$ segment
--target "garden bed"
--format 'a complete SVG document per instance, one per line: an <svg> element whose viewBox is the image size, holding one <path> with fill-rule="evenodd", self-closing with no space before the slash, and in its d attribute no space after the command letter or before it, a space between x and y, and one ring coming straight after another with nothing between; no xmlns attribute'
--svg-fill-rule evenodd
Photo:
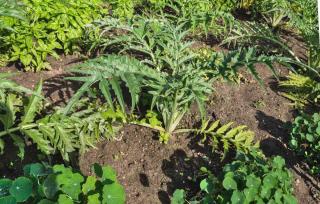
<svg viewBox="0 0 320 204"><path fill-rule="evenodd" d="M148 128L134 125L127 125L117 135L118 141L103 141L90 151L79 157L80 170L87 175L92 174L91 166L95 163L112 165L118 173L118 178L125 188L127 197L127 203L169 203L175 189L179 188L188 189L196 194L198 183L193 181L202 166L210 166L217 173L221 171L222 165L227 162L219 159L221 154L212 152L211 147L199 143L199 139L196 135L181 134L172 138L167 145L159 143L157 133ZM262 65L258 65L257 69L265 82L264 86L260 86L251 76L244 74L240 85L217 82L215 86L215 92L207 103L207 112L215 120L219 119L223 122L233 121L237 124L245 124L255 132L255 140L260 142L260 147L267 156L280 155L285 158L289 168L300 163L291 151L287 149L288 131L285 124L292 120L295 114L294 109L290 105L290 101L281 96L274 86L275 80L271 73ZM21 73L13 78L16 82L29 88L33 88L40 79L44 79L44 95L54 103L65 104L77 86L73 84L64 83L62 79L65 75L65 68L77 64L79 60L72 56L68 56L59 61L55 62L58 66L51 71L45 71L38 73ZM7 177L14 177L21 174L21 169L25 164L41 161L34 146L30 146L26 151L28 156L21 162L13 152L18 150L13 146L8 146L7 154L0 156L3 165L0 169L1 174ZM307 178L294 171L294 178L295 194L300 202L317 203L313 196L317 191ZM182 126L192 127L198 125L199 120L195 106L182 122ZM16 72L16 68L12 66L3 68L0 71L9 72ZM277 68L281 76L287 74L287 69ZM14 160L14 168L6 165ZM62 159L57 158L55 162L59 163Z"/></svg>
<svg viewBox="0 0 320 204"><path fill-rule="evenodd" d="M292 204L320 202L320 49L318 35L316 2L312 0L289 1L285 0L203 0L199 1L179 0L116 0L110 1L96 0L44 1L28 0L0 1L0 203L36 203L40 204L67 203L91 204L158 203L184 204L223 203L241 204L258 203Z"/></svg>

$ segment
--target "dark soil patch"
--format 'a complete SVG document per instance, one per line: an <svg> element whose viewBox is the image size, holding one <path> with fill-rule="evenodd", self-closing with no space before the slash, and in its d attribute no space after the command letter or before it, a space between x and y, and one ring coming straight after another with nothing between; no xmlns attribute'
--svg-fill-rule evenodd
<svg viewBox="0 0 320 204"><path fill-rule="evenodd" d="M209 166L215 172L221 168L218 156L211 154L209 149L205 149L208 154L203 154L201 150L206 148L198 144L191 138L184 136L174 138L166 145L159 143L155 133L149 129L131 125L125 127L121 133L122 141L106 142L101 143L97 148L92 150L80 158L80 170L86 174L91 174L91 165L97 162L101 164L108 164L112 166L116 169L120 181L125 187L127 194L127 203L170 203L170 198L175 189L180 188L189 189L191 193L196 193L194 190L198 188L198 183L194 181L199 180L198 175L199 169L203 166Z"/></svg>

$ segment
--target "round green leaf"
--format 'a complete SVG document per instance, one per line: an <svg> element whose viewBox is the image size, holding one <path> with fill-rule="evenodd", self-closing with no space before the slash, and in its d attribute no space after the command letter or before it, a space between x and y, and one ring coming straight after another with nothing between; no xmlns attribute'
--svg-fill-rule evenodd
<svg viewBox="0 0 320 204"><path fill-rule="evenodd" d="M269 198L271 194L271 189L270 188L262 187L261 193L260 194L262 198L264 198L269 199Z"/></svg>
<svg viewBox="0 0 320 204"><path fill-rule="evenodd" d="M72 199L77 200L78 200L79 196L81 193L81 184L84 180L83 176L81 174L77 173L71 173L73 172L68 170L63 173L56 176L56 180L57 184L63 192L71 197Z"/></svg>
<svg viewBox="0 0 320 204"><path fill-rule="evenodd" d="M238 191L234 191L232 195L231 200L232 204L243 204L243 202L245 198L244 194L242 192Z"/></svg>
<svg viewBox="0 0 320 204"><path fill-rule="evenodd" d="M273 163L272 161L274 167L279 168L277 169L282 169L285 165L285 161L281 156L277 156L273 159Z"/></svg>
<svg viewBox="0 0 320 204"><path fill-rule="evenodd" d="M109 180L115 182L116 180L116 173L114 169L110 166L104 166L103 168L102 166L103 173L102 178L106 180Z"/></svg>
<svg viewBox="0 0 320 204"><path fill-rule="evenodd" d="M298 147L298 143L296 139L292 139L291 141L290 139L290 147L296 149Z"/></svg>
<svg viewBox="0 0 320 204"><path fill-rule="evenodd" d="M252 188L248 188L244 189L245 200L248 201L245 203L249 203L254 201L257 195L258 191L259 188L253 187Z"/></svg>
<svg viewBox="0 0 320 204"><path fill-rule="evenodd" d="M237 188L237 184L235 180L231 177L226 177L223 181L223 187L227 190L232 190L230 189L236 190Z"/></svg>
<svg viewBox="0 0 320 204"><path fill-rule="evenodd" d="M33 176L35 177L47 175L46 169L42 164L38 163L36 163L27 165L23 168L24 172L24 175L27 176Z"/></svg>
<svg viewBox="0 0 320 204"><path fill-rule="evenodd" d="M260 178L257 177L253 174L251 174L246 177L247 182L246 180L246 186L250 188L259 188L259 187L261 183L261 182Z"/></svg>
<svg viewBox="0 0 320 204"><path fill-rule="evenodd" d="M200 186L201 190L206 192L209 193L213 191L213 183L210 179L206 178L207 179L203 179L200 183Z"/></svg>
<svg viewBox="0 0 320 204"><path fill-rule="evenodd" d="M314 141L314 136L311 134L306 134L306 137L307 141L312 142Z"/></svg>
<svg viewBox="0 0 320 204"><path fill-rule="evenodd" d="M31 180L25 177L18 177L12 184L12 185L9 190L11 195L15 198L17 202L23 202L27 200L31 195L32 194L33 184Z"/></svg>
<svg viewBox="0 0 320 204"><path fill-rule="evenodd" d="M58 204L74 204L73 200L71 198L64 194L60 194L62 195L59 195Z"/></svg>
<svg viewBox="0 0 320 204"><path fill-rule="evenodd" d="M88 196L88 204L101 204L100 200L99 199L99 195L100 197L99 193L98 193Z"/></svg>
<svg viewBox="0 0 320 204"><path fill-rule="evenodd" d="M268 174L263 180L263 188L271 188L275 187L277 183L277 179L271 174Z"/></svg>
<svg viewBox="0 0 320 204"><path fill-rule="evenodd" d="M176 189L173 195L173 197L171 201L171 204L184 204L186 199L186 195L185 191L181 189L177 189L177 191Z"/></svg>
<svg viewBox="0 0 320 204"><path fill-rule="evenodd" d="M9 195L9 190L12 184L12 180L8 179L1 179L0 182L0 197L6 196Z"/></svg>
<svg viewBox="0 0 320 204"><path fill-rule="evenodd" d="M125 202L125 191L123 187L119 184L115 182L109 185L105 185L103 188L103 203L114 204L124 204Z"/></svg>

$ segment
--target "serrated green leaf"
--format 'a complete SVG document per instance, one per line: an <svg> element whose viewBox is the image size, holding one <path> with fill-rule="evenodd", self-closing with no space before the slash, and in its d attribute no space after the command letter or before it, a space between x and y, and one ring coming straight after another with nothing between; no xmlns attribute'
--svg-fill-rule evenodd
<svg viewBox="0 0 320 204"><path fill-rule="evenodd" d="M234 122L231 122L229 123L225 125L224 125L217 130L217 134L225 134L228 129L230 128L233 123Z"/></svg>

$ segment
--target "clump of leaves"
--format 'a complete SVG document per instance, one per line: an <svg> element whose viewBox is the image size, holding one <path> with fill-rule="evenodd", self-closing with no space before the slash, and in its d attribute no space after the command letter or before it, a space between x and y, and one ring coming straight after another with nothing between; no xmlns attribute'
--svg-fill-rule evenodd
<svg viewBox="0 0 320 204"><path fill-rule="evenodd" d="M161 114L161 119L164 127L163 131L160 131L162 140L166 142L171 135L177 132L176 129L180 121L193 103L197 103L202 118L206 116L205 105L206 98L213 91L212 83L218 76L227 75L230 77L237 75L239 69L243 67L246 68L259 80L259 78L254 66L257 63L265 63L273 71L272 63L274 61L272 57L263 56L259 56L253 48L227 53L229 54L218 53L210 54L210 59L209 63L204 60L199 59L199 55L194 53L191 48L193 42L187 38L190 31L185 22L179 23L165 19L159 19L153 18L149 19L139 17L132 19L131 23L122 23L116 20L105 20L99 22L102 32L96 45L100 45L102 49L107 49L111 46L122 53L129 53L131 57L112 55L91 60L89 60L71 71L80 75L68 79L84 82L82 87L70 102L67 107L66 111L86 92L90 91L95 85L99 85L100 91L111 107L113 102L116 101L125 113L125 105L122 92L121 85L124 85L129 91L131 98L131 113L138 104L138 99L146 93L151 98L149 106L151 110L155 110ZM105 35L110 32L115 30L122 31L115 35Z"/></svg>
<svg viewBox="0 0 320 204"><path fill-rule="evenodd" d="M222 145L225 157L228 151L233 147L238 151L242 151L247 152L253 147L257 147L258 143L254 145L253 143L254 139L254 132L247 130L247 127L243 125L232 128L233 121L227 124L221 125L219 120L210 123L209 119L207 122L203 122L201 129L197 130L196 133L203 136L203 142L208 139L213 149L217 149Z"/></svg>
<svg viewBox="0 0 320 204"><path fill-rule="evenodd" d="M41 95L42 85L40 82L32 94L28 96L16 94L14 91L26 92L30 93L31 91L15 84L12 81L5 79L0 81L0 149L2 153L5 148L4 140L1 137L8 136L12 139L20 151L19 155L22 159L24 156L25 138L32 140L42 152L48 155L51 154L60 153L65 160L69 160L69 153L78 150L82 153L89 147L94 147L94 144L101 138L112 138L121 125L125 120L125 115L117 108L113 111L106 105L102 105L98 103L91 103L84 100L78 101L77 105L74 107L69 115L64 115L60 108L44 116L39 113L43 110L43 99Z"/></svg>
<svg viewBox="0 0 320 204"><path fill-rule="evenodd" d="M278 56L271 56L260 54L258 54L257 50L252 47L247 48L243 48L225 53L221 52L212 52L211 56L208 61L203 64L212 70L211 75L216 78L222 78L226 80L237 82L239 83L239 70L245 68L248 72L252 74L254 78L262 84L262 80L257 72L255 67L258 63L266 65L269 70L273 73L276 78L277 74L274 68L274 63L281 61L286 59Z"/></svg>
<svg viewBox="0 0 320 204"><path fill-rule="evenodd" d="M0 17L9 17L20 19L22 20L25 19L25 16L24 16L21 3L15 0L8 1L6 0L0 0ZM0 30L2 29L13 30L13 28L12 27L8 27L2 19L0 18Z"/></svg>
<svg viewBox="0 0 320 204"><path fill-rule="evenodd" d="M124 99L121 87L121 82L128 88L131 98L131 113L136 106L142 95L142 88L151 98L149 105L151 110L155 109L161 114L164 126L164 131L167 136L171 136L174 132L183 116L189 109L192 103L197 102L201 115L205 116L204 103L208 96L212 91L211 85L213 80L206 77L210 71L194 63L195 55L191 53L190 47L193 43L185 40L188 30L184 30L184 24L175 25L168 21L161 21L157 25L158 20L152 20L141 19L141 21L137 21L131 26L123 27L129 34L120 37L119 41L124 42L122 52L137 53L137 59L123 56L111 55L87 61L71 71L84 76L68 78L72 80L85 82L82 87L68 105L66 111L77 100L95 84L99 84L99 89L111 107L113 102L112 95L113 91L116 100L125 113L125 106Z"/></svg>
<svg viewBox="0 0 320 204"><path fill-rule="evenodd" d="M164 126L163 132L171 136L174 132L183 116L189 109L193 102L197 102L199 108L201 113L205 115L204 108L204 102L208 94L211 93L211 82L205 78L206 71L191 65L185 66L176 65L177 69L171 70L174 72L170 74L157 71L143 64L135 59L122 56L112 55L91 60L79 66L80 69L74 69L73 72L83 74L83 77L73 77L69 79L85 82L76 94L71 100L68 105L66 111L86 92L90 90L95 84L99 84L99 89L107 102L112 108L114 101L112 95L112 91L115 96L115 100L120 106L122 110L126 111L126 105L121 87L122 81L128 89L130 93L132 105L130 110L133 111L142 95L142 87L146 90L147 94L151 96L151 103L148 104L151 110L156 108L161 114Z"/></svg>
<svg viewBox="0 0 320 204"><path fill-rule="evenodd" d="M313 79L307 76L305 76L298 74L290 73L286 80L280 81L279 83L280 87L284 88L285 93L283 93L284 96L293 101L295 106L299 107L303 107L306 105L310 104L317 105L319 104L320 92L320 83Z"/></svg>
<svg viewBox="0 0 320 204"><path fill-rule="evenodd" d="M319 168L320 160L320 116L317 112L312 115L302 114L296 117L292 125L290 136L290 142L289 144L291 149L295 151L297 155L301 156L305 162L306 162L311 173L316 175L320 175L320 166Z"/></svg>
<svg viewBox="0 0 320 204"><path fill-rule="evenodd" d="M70 167L66 167L62 165L56 165L52 167L46 164L35 163L24 166L24 175L13 180L9 179L0 179L0 203L10 203L14 204L19 203L37 203L41 204L46 203L80 203L87 204L100 203L121 204L125 204L125 192L123 187L118 182L116 176L116 172L109 166L102 167L98 164L94 164L93 169L95 175L86 177L77 172L74 172Z"/></svg>
<svg viewBox="0 0 320 204"><path fill-rule="evenodd" d="M203 173L207 175L200 183L201 194L187 202L198 203L230 203L234 204L251 203L269 203L267 202L278 203L295 204L297 201L293 194L292 175L289 170L285 166L285 160L279 156L275 157L271 160L265 159L261 153L257 151L252 151L250 154L238 153L236 160L229 164L225 165L221 174L217 177L205 168L202 168ZM185 203L186 201L186 192L183 190L176 190L173 196L172 204Z"/></svg>
<svg viewBox="0 0 320 204"><path fill-rule="evenodd" d="M52 56L59 59L59 52L72 53L79 50L80 41L79 40L82 36L86 25L96 19L102 18L104 11L101 0L87 1L82 0L62 1L47 0L43 1L33 0L23 0L24 5L23 7L26 14L27 20L23 20L9 17L0 17L0 20L10 27L14 27L15 32L6 32L2 34L4 44L8 49L10 61L20 61L23 65L25 70L33 70L37 71L50 68L50 65L47 61L47 56Z"/></svg>

